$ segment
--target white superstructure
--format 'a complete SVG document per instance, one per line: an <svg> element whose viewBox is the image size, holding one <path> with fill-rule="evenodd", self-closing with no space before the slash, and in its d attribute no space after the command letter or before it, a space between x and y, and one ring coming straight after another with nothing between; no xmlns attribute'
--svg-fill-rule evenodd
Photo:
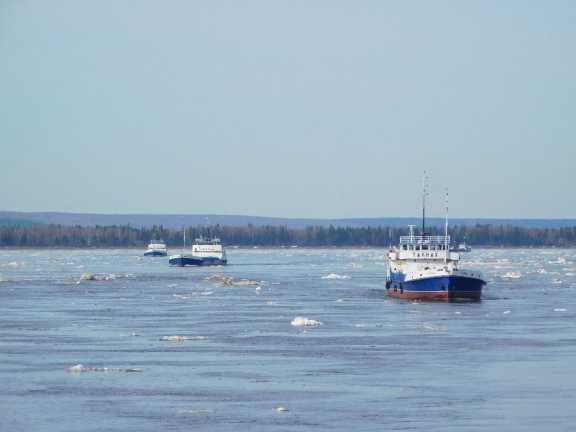
<svg viewBox="0 0 576 432"><path fill-rule="evenodd" d="M197 238L192 246L192 256L200 258L215 258L221 260L226 260L226 253L220 241L220 239L216 238L210 239L206 239L202 238Z"/></svg>
<svg viewBox="0 0 576 432"><path fill-rule="evenodd" d="M147 249L145 253L145 255L160 255L162 256L167 255L167 249L166 245L163 240L151 240L147 247Z"/></svg>

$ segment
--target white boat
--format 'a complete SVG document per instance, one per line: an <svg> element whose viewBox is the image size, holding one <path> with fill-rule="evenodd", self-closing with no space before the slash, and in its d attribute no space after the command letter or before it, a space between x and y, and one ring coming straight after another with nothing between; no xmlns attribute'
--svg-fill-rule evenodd
<svg viewBox="0 0 576 432"><path fill-rule="evenodd" d="M460 299L477 300L481 298L482 289L486 282L478 271L460 269L460 254L450 247L450 237L448 233L448 207L446 203L446 213L445 232L443 236L434 236L426 234L425 221L425 205L426 189L423 195L422 230L420 235L414 235L414 226L410 226L410 232L408 236L401 236L399 245L391 249L388 254L388 268L386 282L386 290L389 296L403 299L416 300L455 300Z"/></svg>
<svg viewBox="0 0 576 432"><path fill-rule="evenodd" d="M145 256L166 256L167 254L167 248L165 242L162 240L151 240L144 255Z"/></svg>
<svg viewBox="0 0 576 432"><path fill-rule="evenodd" d="M169 256L169 264L176 266L199 266L222 265L227 265L227 259L226 252L221 244L220 239L216 238L207 239L200 237L193 242L191 253L186 253Z"/></svg>

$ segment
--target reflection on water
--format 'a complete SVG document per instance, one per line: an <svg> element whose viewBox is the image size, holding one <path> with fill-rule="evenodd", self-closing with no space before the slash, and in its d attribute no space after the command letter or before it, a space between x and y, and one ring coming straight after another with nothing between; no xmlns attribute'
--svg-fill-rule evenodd
<svg viewBox="0 0 576 432"><path fill-rule="evenodd" d="M215 268L169 268L166 258L142 258L136 250L70 251L0 251L0 431L179 431L198 430L221 431L253 430L280 431L339 430L516 431L569 430L576 422L573 408L576 401L576 300L576 252L571 250L476 250L468 257L467 266L483 271L489 282L482 302L434 303L405 302L384 296L384 250L235 249L229 252L231 266Z"/></svg>

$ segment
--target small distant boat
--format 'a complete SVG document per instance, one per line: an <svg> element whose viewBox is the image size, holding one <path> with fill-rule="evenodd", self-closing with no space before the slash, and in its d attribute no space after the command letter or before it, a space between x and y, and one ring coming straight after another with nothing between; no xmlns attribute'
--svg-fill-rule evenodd
<svg viewBox="0 0 576 432"><path fill-rule="evenodd" d="M167 250L165 242L162 240L151 240L144 255L145 256L167 256Z"/></svg>
<svg viewBox="0 0 576 432"><path fill-rule="evenodd" d="M226 265L227 261L226 253L219 239L217 238L206 239L201 237L201 238L196 239L192 246L192 251L188 254L183 254L173 255L169 257L169 264L175 266L203 266Z"/></svg>
<svg viewBox="0 0 576 432"><path fill-rule="evenodd" d="M472 248L464 242L462 243L461 243L456 246L451 247L450 251L453 252L465 253L473 251L472 250Z"/></svg>

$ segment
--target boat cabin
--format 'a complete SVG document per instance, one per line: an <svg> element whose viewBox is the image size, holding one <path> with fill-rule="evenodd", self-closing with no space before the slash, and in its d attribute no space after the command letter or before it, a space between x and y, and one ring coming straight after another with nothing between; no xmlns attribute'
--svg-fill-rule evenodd
<svg viewBox="0 0 576 432"><path fill-rule="evenodd" d="M401 236L400 241L398 246L389 252L389 258L392 260L415 260L424 261L428 260L459 261L459 254L450 251L450 236L438 236L422 235L418 236L412 234L408 236Z"/></svg>

